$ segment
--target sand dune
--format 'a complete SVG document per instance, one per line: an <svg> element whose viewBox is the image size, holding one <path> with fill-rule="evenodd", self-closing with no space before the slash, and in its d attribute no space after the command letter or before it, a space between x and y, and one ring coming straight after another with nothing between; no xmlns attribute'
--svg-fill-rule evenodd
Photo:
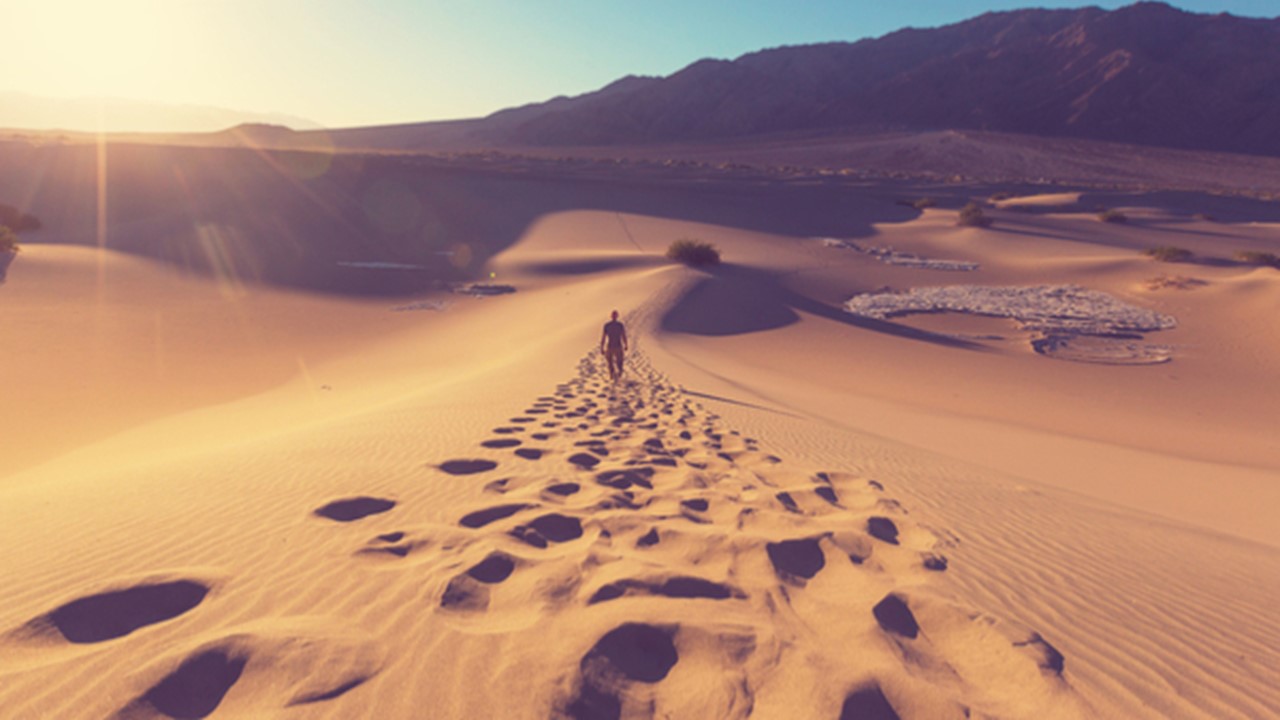
<svg viewBox="0 0 1280 720"><path fill-rule="evenodd" d="M1220 262L1165 266L1136 252L1175 236L1205 258L1271 244L1269 225L1213 223L1135 204L1122 228L1085 213L997 210L993 229L958 229L948 208L881 222L876 209L848 220L881 246L980 263L961 275L897 265L764 228L603 209L543 213L486 267L517 292L487 298L429 292L412 302L312 296L250 284L227 287L155 262L82 248L28 247L0 289L0 330L34 348L4 390L5 469L0 475L0 539L8 583L0 589L0 706L12 717L420 717L551 717L1252 718L1279 714L1280 626L1269 609L1280 590L1274 374L1280 338L1268 314L1280 300L1280 272ZM855 292L957 284L1076 283L1177 318L1170 364L1134 368L1065 362L1034 354L1015 324L948 314L898 321L854 317L840 307ZM610 384L594 347L608 310L622 309L635 343L623 382ZM662 262L659 254L677 236L719 243L727 263L706 273ZM1146 280L1173 271L1207 283L1192 290L1147 289ZM894 191L864 202L892 206Z"/></svg>

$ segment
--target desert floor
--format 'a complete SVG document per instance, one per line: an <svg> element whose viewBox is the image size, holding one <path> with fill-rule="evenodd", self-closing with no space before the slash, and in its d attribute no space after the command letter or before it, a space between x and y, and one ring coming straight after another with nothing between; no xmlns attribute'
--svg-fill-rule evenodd
<svg viewBox="0 0 1280 720"><path fill-rule="evenodd" d="M1228 199L1184 194L1122 209L1129 223L1100 223L1090 198L1072 194L996 202L992 228L956 228L954 209L931 208L904 222L872 222L857 243L980 265L970 273L904 267L811 239L649 214L571 209L541 216L485 267L516 293L479 298L439 291L411 299L346 299L187 274L156 260L84 247L28 244L0 287L0 337L5 338L0 465L0 715L17 718L190 717L1260 718L1280 715L1280 522L1280 324L1280 270L1230 262L1238 249L1276 250L1276 220L1235 215ZM1135 365L1076 362L1037 354L1013 321L950 313L868 321L840 310L856 292L960 284L1077 284L1177 318L1177 326L1133 341L1168 347L1170 363ZM598 350L600 326L618 308L633 340L624 379L610 383ZM682 236L715 242L726 262L706 272L665 261L664 248ZM1157 245L1187 246L1197 261L1160 264L1138 252Z"/></svg>

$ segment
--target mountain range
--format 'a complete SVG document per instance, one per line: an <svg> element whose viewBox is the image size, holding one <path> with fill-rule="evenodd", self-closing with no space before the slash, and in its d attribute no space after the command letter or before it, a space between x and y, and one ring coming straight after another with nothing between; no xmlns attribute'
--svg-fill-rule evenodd
<svg viewBox="0 0 1280 720"><path fill-rule="evenodd" d="M718 141L791 133L826 135L878 131L961 129L1098 140L1189 149L1280 155L1280 20L1189 13L1160 2L1140 2L1111 12L1097 8L1055 10L1033 9L988 13L956 24L930 29L905 29L878 38L766 49L731 60L701 60L667 77L625 77L591 93L501 111L477 120L344 130L330 133L338 146L417 148L474 146L501 147L607 146Z"/></svg>
<svg viewBox="0 0 1280 720"><path fill-rule="evenodd" d="M133 134L120 140L192 145L391 151L622 149L632 154L647 149L784 141L810 144L889 133L932 133L952 130L1111 142L1191 150L1280 156L1280 20L1190 13L1160 2L1141 2L1111 11L1095 8L993 12L944 27L900 30L878 38L766 49L729 60L702 59L666 77L625 76L593 92L502 110L483 118L311 131L304 120L264 116L241 119L242 125L218 132L184 135ZM0 94L0 126L23 127L8 117Z"/></svg>

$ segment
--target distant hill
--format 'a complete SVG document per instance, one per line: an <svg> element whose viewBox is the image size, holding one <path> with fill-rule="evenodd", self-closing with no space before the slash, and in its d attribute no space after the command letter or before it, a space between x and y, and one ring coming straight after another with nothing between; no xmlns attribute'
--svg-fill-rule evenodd
<svg viewBox="0 0 1280 720"><path fill-rule="evenodd" d="M763 50L729 61L701 60L667 77L512 111L524 116L516 123L500 112L475 127L476 137L511 145L601 145L714 140L778 132L858 129L969 129L1091 139L1186 148L1280 155L1280 21L1187 13L1162 3L1144 2L1120 9L1024 10L987 14L939 29L906 29L875 39Z"/></svg>
<svg viewBox="0 0 1280 720"><path fill-rule="evenodd" d="M55 98L15 92L0 92L0 128L49 129L76 132L94 132L101 130L112 132L184 133L214 131L244 123L269 123L301 130L319 128L319 124L304 118L280 114L246 112L209 106L159 103L113 98Z"/></svg>

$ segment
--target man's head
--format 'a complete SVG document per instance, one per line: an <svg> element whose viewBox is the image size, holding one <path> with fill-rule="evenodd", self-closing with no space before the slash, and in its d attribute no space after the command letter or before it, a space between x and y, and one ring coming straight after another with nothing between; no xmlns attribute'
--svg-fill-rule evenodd
<svg viewBox="0 0 1280 720"><path fill-rule="evenodd" d="M612 320L616 321L617 320L619 316L619 311L615 310L611 312L611 316Z"/></svg>

